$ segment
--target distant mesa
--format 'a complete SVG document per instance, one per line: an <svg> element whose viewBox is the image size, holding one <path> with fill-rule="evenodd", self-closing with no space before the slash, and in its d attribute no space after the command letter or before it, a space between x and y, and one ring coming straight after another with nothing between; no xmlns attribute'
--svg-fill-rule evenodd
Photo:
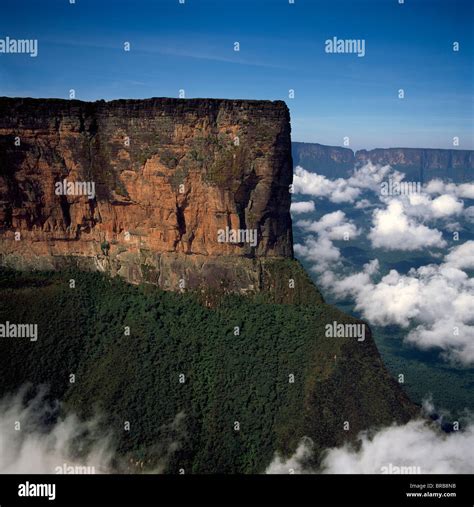
<svg viewBox="0 0 474 507"><path fill-rule="evenodd" d="M300 165L309 171L313 171L331 178L346 177L350 174L356 164L362 165L370 161L375 164L388 165L406 174L406 179L423 183L435 178L438 178L456 183L470 182L473 178L474 162L474 150L409 148L393 148L353 151L348 148L329 146L313 143L292 142L292 153L295 166Z"/></svg>

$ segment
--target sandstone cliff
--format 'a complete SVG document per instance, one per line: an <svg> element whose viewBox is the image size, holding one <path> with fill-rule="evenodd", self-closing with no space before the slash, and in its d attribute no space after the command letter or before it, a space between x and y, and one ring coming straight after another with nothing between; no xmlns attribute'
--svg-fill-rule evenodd
<svg viewBox="0 0 474 507"><path fill-rule="evenodd" d="M407 148L395 148L353 151L347 148L328 146L315 143L304 143L292 142L293 158L295 165L301 165L307 170L317 172L331 178L346 177L351 173L355 165L362 165L370 161L375 164L390 165L395 169L405 173L407 181L417 181L426 182L434 178L440 178L446 181L452 181L458 183L472 181L474 173L474 150L458 150Z"/></svg>
<svg viewBox="0 0 474 507"><path fill-rule="evenodd" d="M284 102L206 99L185 100L162 98L89 103L73 100L0 98L0 258L3 265L19 268L58 268L73 263L81 268L96 269L120 275L133 282L148 281L166 288L177 288L182 279L187 287L230 285L231 289L252 290L262 284L262 259L293 257L289 186L292 180L289 112ZM218 231L255 230L257 241L219 242ZM57 183L85 182L94 185L94 196L57 191Z"/></svg>

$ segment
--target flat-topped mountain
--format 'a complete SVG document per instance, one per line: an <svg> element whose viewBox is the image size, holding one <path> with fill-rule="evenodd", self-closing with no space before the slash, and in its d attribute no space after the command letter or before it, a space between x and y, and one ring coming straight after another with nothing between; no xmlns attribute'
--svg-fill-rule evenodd
<svg viewBox="0 0 474 507"><path fill-rule="evenodd" d="M292 155L295 166L303 166L306 170L317 172L332 178L345 177L353 170L355 162L354 152L351 149L334 146L328 146L315 143L292 142Z"/></svg>
<svg viewBox="0 0 474 507"><path fill-rule="evenodd" d="M348 148L329 146L313 143L292 142L292 149L294 165L300 165L307 170L317 172L331 178L346 177L351 173L355 165L362 165L370 161L375 164L390 165L395 169L405 173L407 180L426 182L432 179L437 178L458 183L472 181L474 174L474 150L445 149L403 148L393 148L353 151Z"/></svg>
<svg viewBox="0 0 474 507"><path fill-rule="evenodd" d="M101 413L105 430L113 432L119 461L129 472L160 468L171 473L263 472L277 451L290 456L305 436L314 443L313 465L317 466L325 449L353 440L361 430L409 420L419 412L383 365L368 325L326 303L293 254L289 188L292 178L289 112L284 102L156 99L88 103L75 101L0 98L0 261L0 322L36 323L38 340L0 339L0 397L26 384L35 387L48 384L52 400L61 400L63 409L86 419ZM328 337L327 327L348 330ZM126 284L117 274L140 285Z"/></svg>
<svg viewBox="0 0 474 507"><path fill-rule="evenodd" d="M243 290L255 288L261 276L259 258L293 257L289 186L292 180L289 111L284 102L241 100L156 98L144 100L121 100L89 103L75 100L0 98L0 256L2 264L14 267L58 268L73 262L82 267L116 273L132 281L150 281L166 288L177 288L181 280L189 286L229 284Z"/></svg>

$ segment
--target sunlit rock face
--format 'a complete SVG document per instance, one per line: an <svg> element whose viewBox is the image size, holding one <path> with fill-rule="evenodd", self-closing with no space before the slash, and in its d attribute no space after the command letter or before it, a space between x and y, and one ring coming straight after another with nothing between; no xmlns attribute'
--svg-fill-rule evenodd
<svg viewBox="0 0 474 507"><path fill-rule="evenodd" d="M0 98L0 255L2 264L20 269L57 269L71 264L87 269L97 269L120 275L133 282L146 281L174 289L181 280L194 286L222 284L227 278L237 291L261 286L261 259L266 258L293 258L290 212L292 169L289 111L284 102L207 99L176 99L162 98L89 103L73 100Z"/></svg>

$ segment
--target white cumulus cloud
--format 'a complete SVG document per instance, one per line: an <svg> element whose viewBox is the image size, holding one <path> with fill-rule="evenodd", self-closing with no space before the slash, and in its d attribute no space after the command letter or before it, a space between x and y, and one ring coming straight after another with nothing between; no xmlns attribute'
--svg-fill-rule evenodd
<svg viewBox="0 0 474 507"><path fill-rule="evenodd" d="M353 202L361 193L360 189L352 187L349 185L346 179L341 178L334 180L329 179L322 175L307 171L303 167L297 166L294 174L293 185L295 193L317 197L325 197L336 203L345 202Z"/></svg>
<svg viewBox="0 0 474 507"><path fill-rule="evenodd" d="M401 181L403 178L403 174L393 170L389 165L385 166L375 165L370 162L361 167L354 169L353 174L348 178L343 178L331 179L319 174L305 170L302 166L297 166L295 169L293 183L295 193L310 195L321 198L326 198L335 203L352 203L358 199L364 190L370 190L379 194L381 183L389 174L393 181Z"/></svg>
<svg viewBox="0 0 474 507"><path fill-rule="evenodd" d="M460 365L467 366L474 364L474 281L464 270L474 267L474 241L469 241L450 250L440 265L432 264L411 270L405 275L393 270L375 282L379 267L378 261L374 260L364 266L362 272L339 278L335 273L327 274L321 278L325 288L341 298L351 295L355 302L355 308L372 324L385 326L393 323L409 330L405 340L421 349L439 348L446 360Z"/></svg>
<svg viewBox="0 0 474 507"><path fill-rule="evenodd" d="M313 263L312 269L317 272L324 271L330 265L338 261L341 255L339 250L328 237L319 237L309 236L304 239L304 244L294 244L294 250L297 255Z"/></svg>
<svg viewBox="0 0 474 507"><path fill-rule="evenodd" d="M370 231L368 236L372 243L372 247L390 250L406 250L404 251L420 250L432 247L437 247L441 248L446 246L446 242L442 237L442 233L436 229L432 229L420 223L408 216L405 212L402 202L398 200L391 200L386 209L378 209L373 212L373 226Z"/></svg>
<svg viewBox="0 0 474 507"><path fill-rule="evenodd" d="M315 205L313 201L305 201L301 202L292 202L291 205L290 210L292 214L299 214L311 212L315 210Z"/></svg>
<svg viewBox="0 0 474 507"><path fill-rule="evenodd" d="M347 220L345 213L340 210L326 214L317 221L300 220L295 224L306 231L316 233L329 238L332 240L344 240L346 236L349 239L358 236L359 232L356 227L352 222Z"/></svg>
<svg viewBox="0 0 474 507"><path fill-rule="evenodd" d="M340 251L333 243L333 241L349 240L358 236L360 232L352 222L347 219L344 212L338 211L323 215L320 219L315 221L305 220L299 220L296 225L306 231L317 234L317 236L310 235L304 238L304 244L295 244L294 248L297 255L313 263L312 269L317 272L324 272L331 265L338 262L341 256Z"/></svg>
<svg viewBox="0 0 474 507"><path fill-rule="evenodd" d="M474 199L474 183L464 183L460 184L450 183L446 183L439 179L434 179L427 183L425 187L425 191L430 194L449 194L453 195L457 197L468 199Z"/></svg>

